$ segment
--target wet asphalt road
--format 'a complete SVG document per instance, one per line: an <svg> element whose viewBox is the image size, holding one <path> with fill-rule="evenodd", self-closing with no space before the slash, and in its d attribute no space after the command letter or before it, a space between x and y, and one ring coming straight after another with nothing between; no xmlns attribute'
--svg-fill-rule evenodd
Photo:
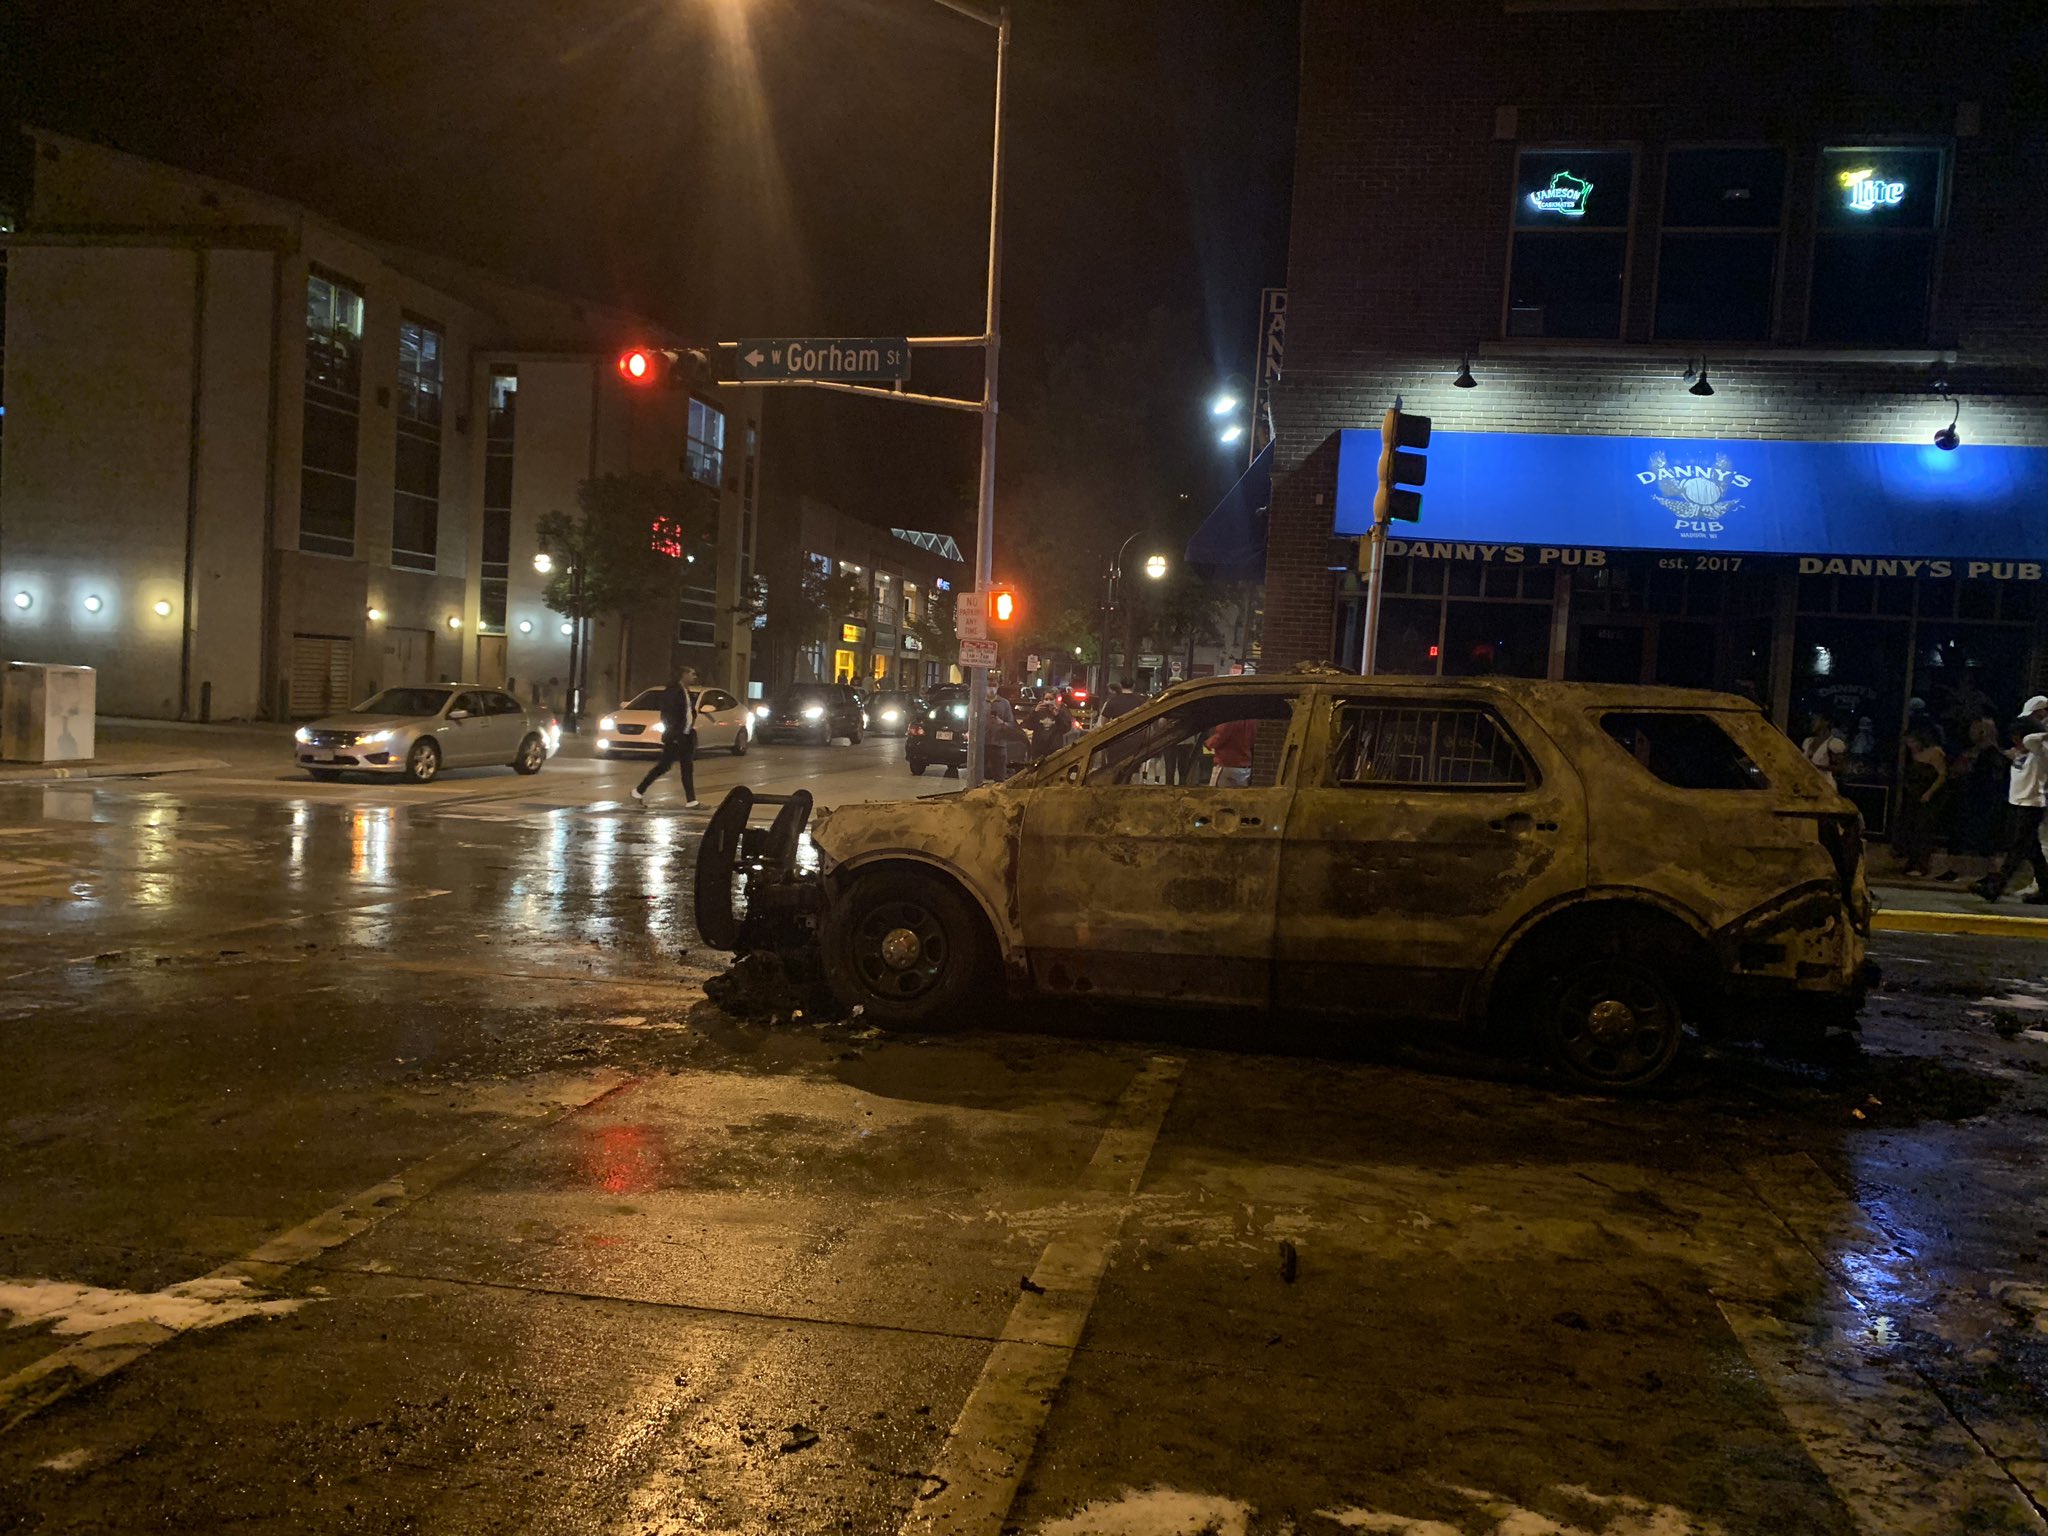
<svg viewBox="0 0 2048 1536"><path fill-rule="evenodd" d="M2037 945L1979 938L1886 938L1863 1050L1811 1065L1742 1049L1695 1055L1666 1094L1629 1103L1562 1093L1528 1072L1411 1038L1335 1039L1268 1021L1014 1009L961 1036L888 1039L855 1025L730 1019L704 1002L685 889L702 817L624 803L629 767L559 761L535 781L475 773L431 788L311 786L254 765L205 776L0 789L0 1309L0 1531L658 1532L1411 1533L1415 1536L2038 1531L2048 1488L2048 1203L2039 1169L2048 1135L2048 981ZM888 742L857 749L758 751L705 783L810 781L823 797L917 790Z"/></svg>

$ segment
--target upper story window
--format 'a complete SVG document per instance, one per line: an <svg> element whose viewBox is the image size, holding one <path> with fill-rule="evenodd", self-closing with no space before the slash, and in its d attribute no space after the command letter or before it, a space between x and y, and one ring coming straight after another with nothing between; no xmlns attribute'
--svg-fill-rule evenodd
<svg viewBox="0 0 2048 1536"><path fill-rule="evenodd" d="M442 360L444 345L442 333L429 323L409 317L401 319L399 331L397 410L400 421L438 430L441 423L443 383Z"/></svg>
<svg viewBox="0 0 2048 1536"><path fill-rule="evenodd" d="M354 409L360 395L364 303L362 295L343 281L316 272L309 274L307 320L307 389L319 389L344 398L348 408Z"/></svg>
<svg viewBox="0 0 2048 1536"><path fill-rule="evenodd" d="M894 582L893 574L878 572L875 577L873 608L874 619L877 624L891 625L897 622L898 615L895 609Z"/></svg>
<svg viewBox="0 0 2048 1536"><path fill-rule="evenodd" d="M1668 153L1659 251L1654 333L1658 339L1759 342L1771 337L1785 186L1783 154L1774 148L1691 148Z"/></svg>
<svg viewBox="0 0 2048 1536"><path fill-rule="evenodd" d="M1938 231L1944 198L1942 152L1930 147L1829 148L1821 154L1808 326L1809 342L1873 346L1919 347L1927 343Z"/></svg>
<svg viewBox="0 0 2048 1536"><path fill-rule="evenodd" d="M1506 333L1516 337L1614 339L1621 334L1634 175L1634 152L1625 149L1575 150L1524 150L1519 157L1515 185Z"/></svg>
<svg viewBox="0 0 2048 1536"><path fill-rule="evenodd" d="M693 397L689 402L685 466L689 476L715 489L722 484L725 428L724 412Z"/></svg>

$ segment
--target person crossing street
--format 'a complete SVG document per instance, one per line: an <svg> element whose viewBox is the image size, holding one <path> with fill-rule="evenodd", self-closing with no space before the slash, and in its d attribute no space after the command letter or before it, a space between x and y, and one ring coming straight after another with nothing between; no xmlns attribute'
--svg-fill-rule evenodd
<svg viewBox="0 0 2048 1536"><path fill-rule="evenodd" d="M644 803L647 792L673 764L678 768L685 795L685 808L695 808L701 806L694 789L694 754L697 738L697 720L700 695L696 687L699 677L693 668L685 666L679 669L675 679L661 693L657 707L661 718L662 746L660 756L633 792L633 799Z"/></svg>

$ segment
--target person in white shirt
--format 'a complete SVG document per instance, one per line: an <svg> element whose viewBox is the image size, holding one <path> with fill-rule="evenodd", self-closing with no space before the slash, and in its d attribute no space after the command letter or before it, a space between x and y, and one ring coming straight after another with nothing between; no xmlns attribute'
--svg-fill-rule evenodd
<svg viewBox="0 0 2048 1536"><path fill-rule="evenodd" d="M1802 753L1833 782L1848 752L1848 745L1842 733L1825 713L1817 713L1813 716L1811 733L1801 744Z"/></svg>
<svg viewBox="0 0 2048 1536"><path fill-rule="evenodd" d="M2026 711L2008 727L2008 757L2010 768L2007 802L2016 809L2012 842L2000 869L1977 883L1974 888L1985 901L1998 901L2012 877L2024 863L2032 867L2035 891L2024 899L2030 904L2048 904L2048 855L2044 855L2041 837L2045 809L2048 805L2048 695L2029 699Z"/></svg>

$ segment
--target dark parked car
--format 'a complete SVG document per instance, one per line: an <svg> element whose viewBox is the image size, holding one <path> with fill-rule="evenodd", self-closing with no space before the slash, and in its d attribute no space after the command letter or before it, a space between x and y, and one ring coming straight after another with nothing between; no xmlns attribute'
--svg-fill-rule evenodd
<svg viewBox="0 0 2048 1536"><path fill-rule="evenodd" d="M914 695L900 692L887 692L874 695L866 703L867 729L877 736L906 736L911 725L921 717L923 701Z"/></svg>
<svg viewBox="0 0 2048 1536"><path fill-rule="evenodd" d="M921 776L928 767L937 764L955 772L965 766L969 708L969 696L965 687L943 687L934 690L923 702L917 718L909 723L906 733L906 760L912 773Z"/></svg>
<svg viewBox="0 0 2048 1536"><path fill-rule="evenodd" d="M791 687L755 709L756 718L755 739L765 742L792 740L825 744L836 737L845 737L851 745L860 743L864 730L863 710L853 689L843 684L810 684Z"/></svg>

